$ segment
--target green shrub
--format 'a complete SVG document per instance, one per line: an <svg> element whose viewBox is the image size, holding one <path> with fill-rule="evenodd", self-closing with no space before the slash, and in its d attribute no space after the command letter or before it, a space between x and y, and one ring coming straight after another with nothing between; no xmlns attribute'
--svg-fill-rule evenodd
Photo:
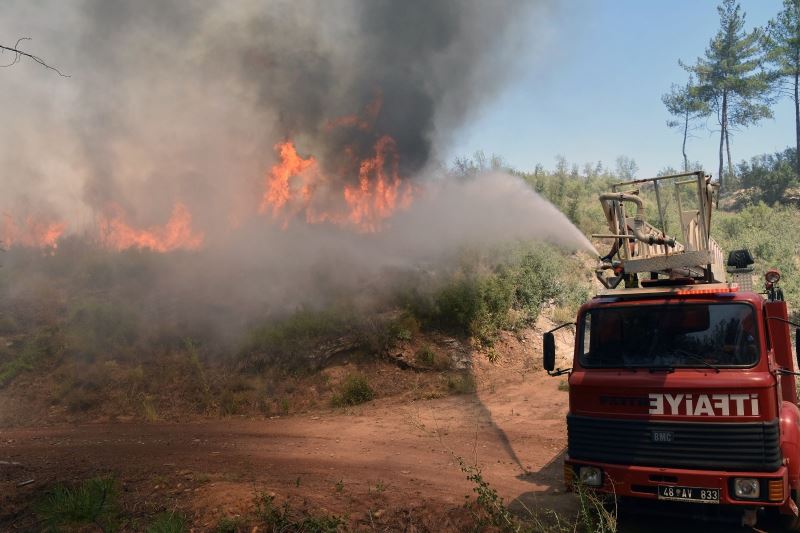
<svg viewBox="0 0 800 533"><path fill-rule="evenodd" d="M800 247L800 235L788 229L800 226L800 210L794 207L782 206L771 207L761 203L744 208L739 212L717 212L712 227L712 235L717 241L726 253L739 248L748 248L755 259L754 286L755 290L763 290L763 274L770 268L778 268L782 274L781 286L791 309L796 313L800 307L800 263L797 258Z"/></svg>
<svg viewBox="0 0 800 533"><path fill-rule="evenodd" d="M218 523L215 529L215 533L236 533L248 531L246 521L241 517L223 517Z"/></svg>
<svg viewBox="0 0 800 533"><path fill-rule="evenodd" d="M341 385L338 393L332 399L332 405L336 407L351 406L361 404L369 401L374 398L374 392L370 386L365 376L358 374L352 374L347 376Z"/></svg>
<svg viewBox="0 0 800 533"><path fill-rule="evenodd" d="M336 515L325 515L299 514L292 511L287 501L281 507L275 506L274 496L268 494L260 493L255 498L255 512L256 518L268 531L285 532L321 533L336 533L344 525L344 521Z"/></svg>
<svg viewBox="0 0 800 533"><path fill-rule="evenodd" d="M415 361L422 366L438 370L444 370L450 367L451 363L450 359L447 355L438 353L429 345L425 345L415 353Z"/></svg>
<svg viewBox="0 0 800 533"><path fill-rule="evenodd" d="M135 312L119 301L111 302L88 299L72 306L65 329L66 342L69 351L90 361L99 358L117 358L130 356L134 351L134 345L140 337L142 329L141 321Z"/></svg>
<svg viewBox="0 0 800 533"><path fill-rule="evenodd" d="M39 365L48 359L60 354L63 348L61 334L57 328L42 328L26 339L19 350L10 361L0 366L0 387L6 386L18 376L21 372L34 370Z"/></svg>
<svg viewBox="0 0 800 533"><path fill-rule="evenodd" d="M159 514L153 522L146 529L147 533L184 533L189 530L186 519L182 514L174 512L164 512Z"/></svg>
<svg viewBox="0 0 800 533"><path fill-rule="evenodd" d="M310 352L327 340L339 338L355 330L357 319L354 313L348 309L334 308L322 311L303 309L283 319L270 321L253 330L239 351L239 356L246 370L260 372L271 365L283 366L291 368L303 366Z"/></svg>
<svg viewBox="0 0 800 533"><path fill-rule="evenodd" d="M154 403L151 398L146 397L142 399L141 408L142 414L146 421L150 422L154 422L159 419L158 412Z"/></svg>
<svg viewBox="0 0 800 533"><path fill-rule="evenodd" d="M421 348L416 352L415 357L416 362L423 365L428 366L433 366L436 358L436 354L431 347L426 345L425 347Z"/></svg>
<svg viewBox="0 0 800 533"><path fill-rule="evenodd" d="M43 498L36 506L36 512L48 531L57 531L65 527L76 527L95 526L106 532L116 526L118 517L116 481L112 478L107 477L88 479L77 487L69 487L61 484L47 494Z"/></svg>
<svg viewBox="0 0 800 533"><path fill-rule="evenodd" d="M577 259L558 249L542 243L531 243L522 245L500 248L482 253L469 252L462 255L459 270L441 275L445 280L428 292L416 287L401 295L401 302L425 329L438 329L461 335L469 335L481 342L490 345L500 329L514 329L534 322L545 304L550 302L575 310L588 295L590 285L585 276L576 277L571 273L583 268Z"/></svg>
<svg viewBox="0 0 800 533"><path fill-rule="evenodd" d="M467 372L451 375L447 377L447 386L449 391L454 394L470 394L476 392L476 384L473 376Z"/></svg>
<svg viewBox="0 0 800 533"><path fill-rule="evenodd" d="M416 317L406 311L396 320L389 324L389 334L394 340L405 341L410 341L420 332L420 324Z"/></svg>

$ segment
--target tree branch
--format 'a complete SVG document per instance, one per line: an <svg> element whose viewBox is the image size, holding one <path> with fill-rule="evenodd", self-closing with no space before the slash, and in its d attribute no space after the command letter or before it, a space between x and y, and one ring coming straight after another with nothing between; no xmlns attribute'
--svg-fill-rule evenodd
<svg viewBox="0 0 800 533"><path fill-rule="evenodd" d="M1 67L8 67L12 66L20 61L21 57L26 57L46 68L54 71L59 75L63 77L71 77L63 73L57 68L50 65L41 58L37 56L21 50L19 47L20 43L25 40L32 40L28 37L23 37L18 39L13 47L5 46L0 43L0 53L4 53L7 51L12 52L14 56L13 60L9 63L0 66Z"/></svg>

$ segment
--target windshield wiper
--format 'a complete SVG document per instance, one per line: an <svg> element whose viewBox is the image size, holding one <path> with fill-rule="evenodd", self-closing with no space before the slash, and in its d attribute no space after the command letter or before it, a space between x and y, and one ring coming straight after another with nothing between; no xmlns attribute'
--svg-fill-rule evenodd
<svg viewBox="0 0 800 533"><path fill-rule="evenodd" d="M670 373L674 373L675 369L673 366L666 365L663 365L659 366L654 366L648 367L650 373L653 373L662 371L669 374Z"/></svg>
<svg viewBox="0 0 800 533"><path fill-rule="evenodd" d="M698 362L709 368L713 369L716 373L720 373L720 369L719 367L708 362L699 355L688 352L681 350L676 351L677 354L688 358Z"/></svg>

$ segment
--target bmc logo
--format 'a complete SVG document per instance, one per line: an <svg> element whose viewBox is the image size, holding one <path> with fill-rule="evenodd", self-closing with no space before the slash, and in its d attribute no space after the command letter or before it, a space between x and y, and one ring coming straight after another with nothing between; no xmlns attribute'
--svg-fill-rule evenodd
<svg viewBox="0 0 800 533"><path fill-rule="evenodd" d="M759 416L758 394L673 394L651 393L649 397L649 414L654 415L716 416Z"/></svg>

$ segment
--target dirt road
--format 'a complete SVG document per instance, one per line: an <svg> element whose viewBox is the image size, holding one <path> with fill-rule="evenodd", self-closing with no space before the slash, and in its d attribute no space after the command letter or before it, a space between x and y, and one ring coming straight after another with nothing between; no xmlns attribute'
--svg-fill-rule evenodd
<svg viewBox="0 0 800 533"><path fill-rule="evenodd" d="M252 507L254 496L262 491L317 512L336 513L356 525L406 529L415 525L431 531L458 530L465 496L472 496L472 484L454 459L461 456L467 464L478 464L487 480L512 508L552 509L571 519L577 511L573 495L563 493L561 457L565 444L565 416L569 395L557 387L561 381L539 373L498 373L483 378L476 394L405 403L389 398L348 410L333 410L298 416L260 420L225 419L193 423L124 423L0 430L0 531L29 530L37 525L29 504L57 482L78 481L98 475L112 474L120 481L122 502L129 515L150 516L162 510L180 509L199 530L213 529L221 518L246 514ZM729 531L729 525L719 527L633 517L620 525L622 531L655 531L661 523L665 531Z"/></svg>
<svg viewBox="0 0 800 533"><path fill-rule="evenodd" d="M26 507L34 494L61 481L79 480L110 472L122 482L123 494L143 510L179 508L190 513L195 523L211 527L222 517L245 512L258 490L349 517L354 521L367 519L367 512L390 513L419 511L419 516L460 506L473 487L454 460L455 455L482 468L484 477L509 503L521 498L527 505L569 511L573 498L561 492L561 468L558 459L566 440L563 419L567 406L567 394L557 388L560 381L539 373L518 374L499 381L484 381L477 394L399 404L389 398L356 408L256 421L229 419L186 424L146 423L89 424L79 426L0 430L0 524L3 530L28 526ZM17 484L33 479L31 483L18 488Z"/></svg>

